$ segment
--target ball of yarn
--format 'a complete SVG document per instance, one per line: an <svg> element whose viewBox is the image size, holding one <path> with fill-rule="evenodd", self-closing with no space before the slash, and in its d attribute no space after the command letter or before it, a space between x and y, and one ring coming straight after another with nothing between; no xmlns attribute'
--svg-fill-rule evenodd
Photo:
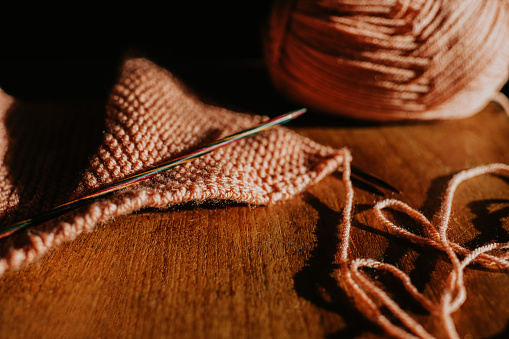
<svg viewBox="0 0 509 339"><path fill-rule="evenodd" d="M447 119L460 118L472 115L481 110L509 79L509 0L281 0L276 3L271 16L266 47L266 58L269 71L276 87L295 101L320 111L362 119L381 121Z"/></svg>

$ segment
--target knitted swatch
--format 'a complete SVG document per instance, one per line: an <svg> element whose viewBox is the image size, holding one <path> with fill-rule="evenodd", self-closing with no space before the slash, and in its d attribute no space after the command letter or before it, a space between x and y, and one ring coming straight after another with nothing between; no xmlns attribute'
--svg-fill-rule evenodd
<svg viewBox="0 0 509 339"><path fill-rule="evenodd" d="M237 113L204 104L191 95L169 72L144 59L131 59L124 64L118 83L113 88L107 107L106 122L102 117L102 109L93 105L52 105L22 104L0 91L0 222L5 226L15 221L32 216L59 204L81 196L160 162L183 154L195 148L254 125L262 121L263 117ZM220 199L252 204L269 204L291 197L343 165L344 152L323 146L280 126L251 138L247 138L131 187L110 197L28 230L21 231L8 238L0 240L0 276L7 270L19 268L23 263L32 261L57 244L71 240L84 231L89 231L99 222L147 207L162 208L179 203Z"/></svg>

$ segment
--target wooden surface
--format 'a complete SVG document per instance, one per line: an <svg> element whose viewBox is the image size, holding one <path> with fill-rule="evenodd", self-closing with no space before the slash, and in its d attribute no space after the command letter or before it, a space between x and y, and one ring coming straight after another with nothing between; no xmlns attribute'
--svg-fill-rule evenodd
<svg viewBox="0 0 509 339"><path fill-rule="evenodd" d="M291 200L271 206L256 207L231 204L215 204L175 206L166 211L143 211L97 226L95 230L55 249L37 262L0 278L0 338L38 337L51 338L89 337L156 338L166 337L206 338L376 338L385 336L378 328L369 324L351 305L347 295L330 275L336 268L332 262L337 243L338 222L344 201L344 190L339 176L333 174ZM491 162L509 162L509 118L493 103L473 118L456 121L376 126L372 125L329 123L330 119L307 117L292 126L294 130L319 142L339 148L347 145L351 149L355 164L385 179L403 191L397 198L420 210L430 219L435 212L447 182L456 171ZM371 206L382 197L357 187L352 250L356 256L369 257L396 264L409 274L419 289L435 300L440 294L450 267L446 257L437 251L416 246L388 234L385 229L374 221ZM453 210L452 239L471 248L485 242L509 240L509 180L494 176L483 176L459 187ZM466 270L467 301L453 317L461 337L490 338L509 334L509 275L505 272L472 267ZM430 316L398 292L397 285L391 290L399 302L437 336L443 335L436 317Z"/></svg>

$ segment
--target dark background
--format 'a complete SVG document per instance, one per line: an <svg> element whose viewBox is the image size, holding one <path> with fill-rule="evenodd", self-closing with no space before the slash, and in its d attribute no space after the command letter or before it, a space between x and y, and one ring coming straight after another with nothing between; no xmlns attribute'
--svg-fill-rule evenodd
<svg viewBox="0 0 509 339"><path fill-rule="evenodd" d="M85 100L106 98L116 78L123 59L127 56L138 56L145 57L169 70L206 101L235 109L260 113L269 107L275 110L300 107L289 103L274 93L263 63L263 33L273 2L269 0L261 0L250 3L241 1L234 3L194 3L178 6L170 5L170 10L155 7L149 8L131 9L121 14L117 13L110 19L108 14L98 19L95 12L92 20L70 17L63 19L58 14L44 18L40 16L22 21L31 27L25 34L20 34L21 23L15 24L16 35L6 35L0 55L0 87L7 93L23 100ZM5 27L7 31L13 31L13 27Z"/></svg>
<svg viewBox="0 0 509 339"><path fill-rule="evenodd" d="M263 63L263 46L264 32L272 4L271 0L223 2L193 2L187 5L171 5L167 8L138 4L133 8L117 8L109 14L102 8L80 8L72 10L59 8L50 9L46 7L3 13L7 19L14 19L2 24L3 39L0 44L0 87L9 94L26 101L46 101L105 100L114 82L123 59L128 55L145 57L166 68L176 75L189 87L206 101L232 109L272 115L282 113L300 106L287 101L274 91ZM503 90L509 94L509 85Z"/></svg>

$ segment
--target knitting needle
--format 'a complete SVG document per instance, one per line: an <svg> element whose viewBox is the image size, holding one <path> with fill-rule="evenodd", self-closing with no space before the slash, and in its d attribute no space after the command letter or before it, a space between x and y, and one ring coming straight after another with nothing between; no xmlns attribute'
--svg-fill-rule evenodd
<svg viewBox="0 0 509 339"><path fill-rule="evenodd" d="M127 177L120 181L94 192L56 207L32 218L21 221L6 227L0 230L0 238L4 238L17 231L23 228L35 225L54 218L63 214L69 211L85 205L94 200L133 185L141 181L152 177L158 174L190 161L246 137L251 136L272 128L278 125L286 123L298 117L307 111L303 108L274 118L253 127L223 138L203 147L181 156L159 164L147 170Z"/></svg>
<svg viewBox="0 0 509 339"><path fill-rule="evenodd" d="M382 179L372 174L367 172L352 164L349 166L351 167L352 175L354 175L360 180L369 184L373 184L389 190L395 193L401 194L401 191L399 190Z"/></svg>
<svg viewBox="0 0 509 339"><path fill-rule="evenodd" d="M128 187L168 170L211 152L246 137L254 135L274 127L278 125L286 123L298 117L307 111L303 108L277 117L248 129L242 131L216 141L208 145L176 158L159 164L147 170L127 177L120 181L94 192L56 207L32 218L15 223L0 230L0 238L6 237L23 228L32 226L54 218L63 214L69 211L83 206L94 200ZM365 181L369 181L396 192L400 192L385 181L355 167L351 170Z"/></svg>

